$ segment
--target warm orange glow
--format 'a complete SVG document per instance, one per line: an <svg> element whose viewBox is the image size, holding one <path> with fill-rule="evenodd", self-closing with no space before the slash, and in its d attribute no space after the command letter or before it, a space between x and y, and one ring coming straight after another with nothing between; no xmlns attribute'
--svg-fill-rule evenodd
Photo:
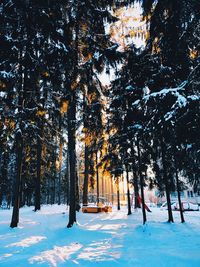
<svg viewBox="0 0 200 267"><path fill-rule="evenodd" d="M55 163L56 167L57 173L59 170L60 164L59 160L56 160L56 165Z"/></svg>
<svg viewBox="0 0 200 267"><path fill-rule="evenodd" d="M94 135L91 131L89 134L88 132L85 136L84 140L86 145L89 146L94 138Z"/></svg>
<svg viewBox="0 0 200 267"><path fill-rule="evenodd" d="M46 78L50 76L50 74L46 71L47 72L43 72L42 75L43 77L47 77Z"/></svg>
<svg viewBox="0 0 200 267"><path fill-rule="evenodd" d="M189 54L191 59L196 59L198 56L199 52L198 51L194 49L190 49L190 53Z"/></svg>
<svg viewBox="0 0 200 267"><path fill-rule="evenodd" d="M6 84L1 81L0 82L0 88L2 89L6 88Z"/></svg>
<svg viewBox="0 0 200 267"><path fill-rule="evenodd" d="M92 101L96 100L97 98L97 96L95 92L92 93L88 95L88 100L91 105Z"/></svg>
<svg viewBox="0 0 200 267"><path fill-rule="evenodd" d="M60 109L61 114L63 114L67 112L68 110L69 105L69 101L65 100L66 101L62 101Z"/></svg>
<svg viewBox="0 0 200 267"><path fill-rule="evenodd" d="M44 110L38 110L36 114L36 116L43 117L47 112Z"/></svg>
<svg viewBox="0 0 200 267"><path fill-rule="evenodd" d="M150 15L146 16L148 17L143 17L141 10L142 10L140 5L136 3L134 7L125 8L121 8L117 10L116 9L115 15L119 20L111 25L110 29L110 33L112 40L116 42L120 45L120 49L123 50L129 45L133 43L137 46L141 46L141 45L145 46L147 33L146 35L147 29L147 22L150 17Z"/></svg>
<svg viewBox="0 0 200 267"><path fill-rule="evenodd" d="M159 41L159 38L157 37L155 37L152 48L152 52L153 54L157 54L161 52L161 49L159 47L159 43L158 45Z"/></svg>
<svg viewBox="0 0 200 267"><path fill-rule="evenodd" d="M14 130L15 126L15 121L11 119L7 118L5 120L5 124L8 129L10 130Z"/></svg>
<svg viewBox="0 0 200 267"><path fill-rule="evenodd" d="M71 84L71 89L74 90L77 88L78 83L75 81Z"/></svg>

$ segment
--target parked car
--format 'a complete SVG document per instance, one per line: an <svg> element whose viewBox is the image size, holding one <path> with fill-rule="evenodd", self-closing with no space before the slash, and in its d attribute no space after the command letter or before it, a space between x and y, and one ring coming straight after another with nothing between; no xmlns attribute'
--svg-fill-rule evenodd
<svg viewBox="0 0 200 267"><path fill-rule="evenodd" d="M163 210L167 210L168 209L167 202L165 202L161 205L160 209ZM174 210L176 205L176 203L177 202L173 201L172 200L171 205L172 210Z"/></svg>
<svg viewBox="0 0 200 267"><path fill-rule="evenodd" d="M199 209L199 208L198 204L196 204L189 202L184 201L183 203L182 201L182 206L184 211L198 211ZM179 210L179 203L177 201L173 201L172 200L171 205L172 210ZM164 202L161 207L160 209L162 210L166 210L168 209L167 204L167 202Z"/></svg>
<svg viewBox="0 0 200 267"><path fill-rule="evenodd" d="M198 204L196 204L189 202L182 202L182 206L184 211L198 211L199 209L199 208ZM175 208L175 210L179 210L179 204L177 201Z"/></svg>

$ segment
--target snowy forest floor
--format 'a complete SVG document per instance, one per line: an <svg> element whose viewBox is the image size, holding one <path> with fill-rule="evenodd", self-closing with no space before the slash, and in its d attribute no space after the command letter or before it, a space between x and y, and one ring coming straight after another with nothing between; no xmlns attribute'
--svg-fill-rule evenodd
<svg viewBox="0 0 200 267"><path fill-rule="evenodd" d="M0 266L4 267L13 266L19 267L34 266L97 267L158 267L166 266L169 267L200 267L200 212L185 212L186 223L180 224L179 212L174 212L175 224L167 224L167 211L162 211L158 208L153 208L152 213L148 213L148 224L142 227L142 215L140 210L127 217L125 207L119 212L115 210L111 213L88 214L78 213L78 224L67 230L68 212L65 205L58 206L54 205L52 206L43 206L41 212L33 213L33 207L29 208L28 207L20 209L20 223L18 228L12 229L9 226L11 215L11 210L0 210Z"/></svg>

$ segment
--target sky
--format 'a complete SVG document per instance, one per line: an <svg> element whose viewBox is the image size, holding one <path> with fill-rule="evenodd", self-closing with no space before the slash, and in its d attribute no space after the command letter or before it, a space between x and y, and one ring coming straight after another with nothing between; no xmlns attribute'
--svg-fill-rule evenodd
<svg viewBox="0 0 200 267"><path fill-rule="evenodd" d="M115 16L119 19L116 23L106 25L106 32L111 35L111 40L119 45L118 51L123 51L126 46L133 44L138 48L145 47L146 38L147 34L146 23L143 19L142 15L142 11L141 4L137 2L131 7L126 8L126 7L120 9L116 11ZM115 72L114 68L110 68L110 74L106 73L106 69L99 77L101 81L104 86L109 86L110 82L115 79ZM120 69L122 65L120 63L117 68Z"/></svg>

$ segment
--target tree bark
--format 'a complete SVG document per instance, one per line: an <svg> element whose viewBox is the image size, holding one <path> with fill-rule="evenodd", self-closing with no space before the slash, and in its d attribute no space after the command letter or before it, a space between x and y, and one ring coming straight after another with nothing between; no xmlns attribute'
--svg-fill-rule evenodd
<svg viewBox="0 0 200 267"><path fill-rule="evenodd" d="M133 142L132 145L131 149L132 157L132 168L133 178L134 194L134 209L140 208L140 205L138 199L139 192L138 179L136 172L134 171L135 167L134 155Z"/></svg>
<svg viewBox="0 0 200 267"><path fill-rule="evenodd" d="M83 205L86 206L88 205L88 186L89 170L89 149L87 144L85 144L85 163L84 178L83 193Z"/></svg>
<svg viewBox="0 0 200 267"><path fill-rule="evenodd" d="M78 77L79 55L79 24L78 20L79 16L79 4L77 1L76 10L75 9L76 14L75 35L75 41L74 46L75 50L74 55L74 65L71 78L70 91L70 96L68 112L67 111L68 117L68 148L69 162L70 188L69 211L69 221L67 227L71 228L76 221L76 210L79 203L76 203L77 199L77 182L76 159L76 106L77 102L76 95L76 86L74 87L72 86L73 82L75 82Z"/></svg>
<svg viewBox="0 0 200 267"><path fill-rule="evenodd" d="M67 205L69 205L70 195L70 187L69 174L70 176L69 171L69 153L67 149L67 153L66 166L66 172L65 176L66 180L66 191L65 189L66 201Z"/></svg>
<svg viewBox="0 0 200 267"><path fill-rule="evenodd" d="M117 189L117 209L120 210L120 193L119 184L119 180L118 176L116 181Z"/></svg>
<svg viewBox="0 0 200 267"><path fill-rule="evenodd" d="M97 156L98 152L97 150L96 153L96 176L97 190L97 206L99 203L99 178L98 163L98 154Z"/></svg>
<svg viewBox="0 0 200 267"><path fill-rule="evenodd" d="M62 166L63 152L63 148L62 131L62 116L60 113L59 124L59 135L60 133L59 142L59 166L58 183L58 205L62 204L61 203L61 182Z"/></svg>
<svg viewBox="0 0 200 267"><path fill-rule="evenodd" d="M128 214L126 215L128 215L132 214L131 209L130 193L129 184L129 177L128 166L126 166L126 173L127 187L127 196L128 210Z"/></svg>
<svg viewBox="0 0 200 267"><path fill-rule="evenodd" d="M42 152L42 140L41 142L42 134L42 126L40 122L38 125L40 130L39 133L39 135L37 137L37 174L35 188L35 207L34 211L36 212L36 211L41 209L41 170Z"/></svg>
<svg viewBox="0 0 200 267"><path fill-rule="evenodd" d="M21 183L22 167L23 149L23 139L22 135L21 130L19 130L16 135L16 145L17 153L16 164L17 168L15 184L14 197L14 203L12 217L10 227L13 228L18 226L19 218L19 213L20 197L20 193L21 187L20 189Z"/></svg>
<svg viewBox="0 0 200 267"><path fill-rule="evenodd" d="M114 196L113 193L114 195L113 185L113 181L111 176L111 202L113 206L114 202Z"/></svg>
<svg viewBox="0 0 200 267"><path fill-rule="evenodd" d="M71 90L71 100L69 104L68 113L68 144L69 160L69 164L70 184L70 190L69 211L69 221L67 227L69 228L73 226L73 225L76 221L76 184L77 180L76 169L76 122L76 95L75 91Z"/></svg>
<svg viewBox="0 0 200 267"><path fill-rule="evenodd" d="M139 139L137 136L137 143L138 157L139 171L140 183L141 191L142 207L143 220L143 224L145 224L147 220L145 206L144 191L144 181L141 168L141 161L140 146Z"/></svg>
<svg viewBox="0 0 200 267"><path fill-rule="evenodd" d="M77 168L76 170L76 211L80 212L79 211L80 209L80 205L79 190L79 179L77 171Z"/></svg>
<svg viewBox="0 0 200 267"><path fill-rule="evenodd" d="M175 155L174 159L175 165L175 173L176 181L177 189L178 199L180 214L181 219L181 223L184 223L185 221L183 213L183 208L181 200L181 195L180 193L181 189L180 191L180 186L177 167L177 162L175 157L177 156Z"/></svg>
<svg viewBox="0 0 200 267"><path fill-rule="evenodd" d="M162 133L161 131L161 153L162 157L163 173L163 177L165 186L166 196L167 203L168 209L168 222L174 222L173 217L171 205L170 192L168 179L167 172L165 156L165 151L163 138Z"/></svg>
<svg viewBox="0 0 200 267"><path fill-rule="evenodd" d="M140 208L141 207L138 200L139 192L138 179L137 175L133 170L133 175L134 189L134 209Z"/></svg>

